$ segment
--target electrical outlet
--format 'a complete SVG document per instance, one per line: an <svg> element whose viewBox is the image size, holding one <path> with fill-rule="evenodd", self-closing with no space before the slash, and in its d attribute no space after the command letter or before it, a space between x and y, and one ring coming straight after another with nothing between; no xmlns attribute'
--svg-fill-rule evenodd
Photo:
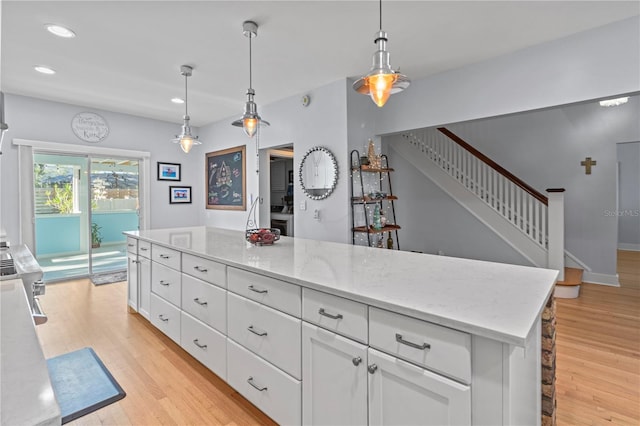
<svg viewBox="0 0 640 426"><path fill-rule="evenodd" d="M320 220L320 213L319 209L315 209L314 212L313 218L318 221Z"/></svg>
<svg viewBox="0 0 640 426"><path fill-rule="evenodd" d="M300 210L306 210L306 200L301 200L299 206Z"/></svg>
<svg viewBox="0 0 640 426"><path fill-rule="evenodd" d="M437 252L438 255L443 256L444 256L445 253L443 252L445 251L439 250Z"/></svg>

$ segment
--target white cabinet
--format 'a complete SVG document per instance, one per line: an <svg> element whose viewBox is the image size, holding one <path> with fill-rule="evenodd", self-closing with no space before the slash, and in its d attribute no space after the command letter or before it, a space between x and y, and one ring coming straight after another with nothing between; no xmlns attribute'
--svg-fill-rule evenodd
<svg viewBox="0 0 640 426"><path fill-rule="evenodd" d="M183 311L181 313L181 329L180 333L181 345L186 351L221 378L226 379L226 337Z"/></svg>
<svg viewBox="0 0 640 426"><path fill-rule="evenodd" d="M151 294L150 303L150 320L152 324L178 344L180 344L180 334L181 328L180 324L181 318L181 311L175 306L154 294Z"/></svg>
<svg viewBox="0 0 640 426"><path fill-rule="evenodd" d="M149 319L151 287L151 260L141 255L138 258L138 312L145 318Z"/></svg>
<svg viewBox="0 0 640 426"><path fill-rule="evenodd" d="M137 254L129 251L127 254L128 263L127 264L128 295L128 303L129 307L138 312L138 286L139 282L138 267L138 258Z"/></svg>
<svg viewBox="0 0 640 426"><path fill-rule="evenodd" d="M196 318L221 332L226 334L227 330L227 300L226 291L219 287L183 273L182 276L182 294L181 309Z"/></svg>
<svg viewBox="0 0 640 426"><path fill-rule="evenodd" d="M175 305L175 306L180 307L181 303L181 273L177 270L168 267L153 260L152 265L152 273L151 288L152 292Z"/></svg>
<svg viewBox="0 0 640 426"><path fill-rule="evenodd" d="M471 396L470 387L446 378L415 365L370 348L368 354L368 377L369 425L431 425L435 426L454 425L471 425Z"/></svg>
<svg viewBox="0 0 640 426"><path fill-rule="evenodd" d="M303 403L303 425L367 425L367 347L361 344L303 321L302 332Z"/></svg>

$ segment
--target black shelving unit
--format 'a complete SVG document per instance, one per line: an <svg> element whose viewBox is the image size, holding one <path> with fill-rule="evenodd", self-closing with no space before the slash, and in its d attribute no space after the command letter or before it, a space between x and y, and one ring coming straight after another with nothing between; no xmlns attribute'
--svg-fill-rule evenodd
<svg viewBox="0 0 640 426"><path fill-rule="evenodd" d="M352 243L356 244L356 235L364 233L367 237L367 244L372 247L372 236L380 234L384 235L390 233L395 234L394 249L400 250L398 231L401 227L397 225L396 220L394 203L398 198L392 194L391 174L394 170L388 166L388 159L386 155L381 156L380 168L373 168L366 164L362 164L360 154L357 150L353 150L350 155L351 169L351 205L352 227ZM374 229L372 225L373 208L377 203L380 207L380 211L387 212L387 224L380 229ZM361 207L364 218L364 223L356 223L356 211ZM371 182L365 183L365 176L371 174L378 174L377 179L371 179ZM356 195L359 182L360 195Z"/></svg>

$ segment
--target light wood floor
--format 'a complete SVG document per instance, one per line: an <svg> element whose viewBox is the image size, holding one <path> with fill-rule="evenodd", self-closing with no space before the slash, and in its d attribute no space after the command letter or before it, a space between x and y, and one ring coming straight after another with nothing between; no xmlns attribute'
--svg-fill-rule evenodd
<svg viewBox="0 0 640 426"><path fill-rule="evenodd" d="M46 358L91 346L127 394L124 399L70 423L76 425L267 425L275 424L230 387L189 355L171 340L158 331L139 315L128 312L126 300L127 294L126 282L95 286L85 279L48 285L45 296L41 297L43 307L49 318L48 322L36 328Z"/></svg>
<svg viewBox="0 0 640 426"><path fill-rule="evenodd" d="M557 299L556 362L557 422L558 426L571 425L640 425L640 252L618 251L618 271L621 288L589 284L582 284L578 299Z"/></svg>
<svg viewBox="0 0 640 426"><path fill-rule="evenodd" d="M231 425L269 425L273 422L141 317L126 311L126 282L94 287L88 280L77 280L47 286L47 294L41 299L49 318L49 323L36 327L46 358L88 346L92 347L127 393L127 398L77 420L73 424L151 425L164 424ZM591 285L582 285L580 299L557 299L557 425L640 424L640 252L621 252L619 258L620 288Z"/></svg>

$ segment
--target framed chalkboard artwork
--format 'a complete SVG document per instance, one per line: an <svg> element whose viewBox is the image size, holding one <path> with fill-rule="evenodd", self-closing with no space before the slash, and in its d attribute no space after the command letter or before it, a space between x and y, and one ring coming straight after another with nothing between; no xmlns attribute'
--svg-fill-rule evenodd
<svg viewBox="0 0 640 426"><path fill-rule="evenodd" d="M206 154L205 172L206 180L205 184L206 192L206 209L212 209L235 210L246 210L246 170L245 166L246 148L244 145L219 151L211 152Z"/></svg>

